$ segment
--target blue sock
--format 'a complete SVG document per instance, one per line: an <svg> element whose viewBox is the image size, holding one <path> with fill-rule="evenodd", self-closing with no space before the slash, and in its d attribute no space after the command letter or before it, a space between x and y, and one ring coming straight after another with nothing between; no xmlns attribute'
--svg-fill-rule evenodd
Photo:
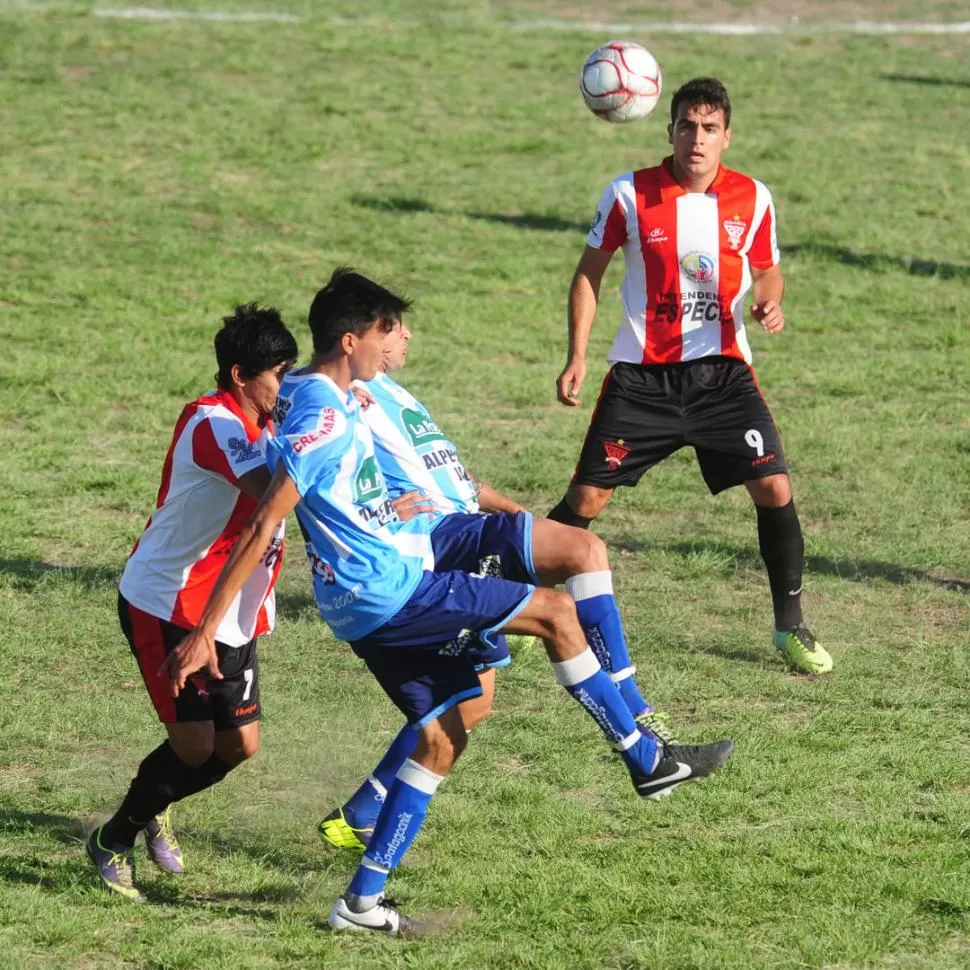
<svg viewBox="0 0 970 970"><path fill-rule="evenodd" d="M389 872L398 865L421 828L431 799L443 778L408 758L401 767L397 777L389 790L369 844L345 895L360 897L353 901L360 910L376 903L378 897L383 891Z"/></svg>
<svg viewBox="0 0 970 970"><path fill-rule="evenodd" d="M557 680L587 711L619 753L632 773L650 775L659 759L658 745L652 737L642 734L613 680L600 666L591 648L587 648L582 654L569 660L553 663Z"/></svg>
<svg viewBox="0 0 970 970"><path fill-rule="evenodd" d="M566 579L565 588L574 600L580 623L597 660L617 686L629 710L635 716L653 709L642 696L634 678L636 670L629 655L621 618L613 593L611 572L607 570L580 574Z"/></svg>
<svg viewBox="0 0 970 970"><path fill-rule="evenodd" d="M419 733L406 723L396 736L380 761L371 774L344 805L343 810L349 824L356 828L366 828L375 824L383 804L400 768L411 754L417 743Z"/></svg>

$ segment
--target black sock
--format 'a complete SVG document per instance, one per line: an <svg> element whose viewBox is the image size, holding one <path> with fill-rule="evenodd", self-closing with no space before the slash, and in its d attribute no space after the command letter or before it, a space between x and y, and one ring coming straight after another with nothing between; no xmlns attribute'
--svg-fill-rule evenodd
<svg viewBox="0 0 970 970"><path fill-rule="evenodd" d="M804 557L804 542L794 502L790 502L782 508L769 508L756 506L760 552L767 570L772 596L776 630L792 630L803 621L801 603Z"/></svg>
<svg viewBox="0 0 970 970"><path fill-rule="evenodd" d="M588 528L593 519L581 516L576 513L572 509L563 498L558 505L553 508L546 516L548 519L572 526L578 527L584 529Z"/></svg>
<svg viewBox="0 0 970 970"><path fill-rule="evenodd" d="M103 827L101 842L106 847L133 845L138 832L152 819L171 804L211 786L224 778L232 768L215 754L198 767L190 766L179 758L166 740L143 760L124 800L116 813Z"/></svg>

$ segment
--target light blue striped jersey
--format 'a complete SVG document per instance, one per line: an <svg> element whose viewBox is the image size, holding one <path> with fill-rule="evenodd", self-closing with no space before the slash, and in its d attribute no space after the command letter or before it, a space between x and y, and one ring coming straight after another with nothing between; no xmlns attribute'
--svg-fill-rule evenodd
<svg viewBox="0 0 970 970"><path fill-rule="evenodd" d="M476 513L479 509L474 483L459 460L455 444L448 439L423 405L409 392L384 373L363 385L377 401L363 411L363 418L373 435L377 457L392 496L419 489L433 500L435 507L434 521L451 512Z"/></svg>
<svg viewBox="0 0 970 970"><path fill-rule="evenodd" d="M273 473L281 461L302 497L295 510L307 542L308 563L312 573L316 600L322 616L338 639L351 641L362 638L385 623L405 605L417 586L425 568L433 568L429 518L419 515L403 523L391 506L389 493L375 454L373 439L352 394L344 394L330 378L320 373L288 374L281 385L277 405L277 434L267 449L267 464Z"/></svg>

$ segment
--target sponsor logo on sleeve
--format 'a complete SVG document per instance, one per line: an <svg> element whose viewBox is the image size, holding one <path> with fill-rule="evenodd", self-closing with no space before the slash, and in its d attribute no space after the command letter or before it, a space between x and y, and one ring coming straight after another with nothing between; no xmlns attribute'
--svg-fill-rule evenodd
<svg viewBox="0 0 970 970"><path fill-rule="evenodd" d="M334 408L329 406L322 409L318 419L316 428L299 435L286 435L286 439L290 444L295 455L303 456L340 437L346 429L346 418Z"/></svg>
<svg viewBox="0 0 970 970"><path fill-rule="evenodd" d="M230 458L233 463L246 463L262 456L262 451L258 442L249 443L248 439L235 437L230 437L227 442L230 453Z"/></svg>

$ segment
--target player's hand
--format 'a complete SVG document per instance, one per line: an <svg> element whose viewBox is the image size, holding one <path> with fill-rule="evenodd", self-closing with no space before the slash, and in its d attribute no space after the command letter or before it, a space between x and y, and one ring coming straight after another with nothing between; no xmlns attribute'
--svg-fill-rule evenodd
<svg viewBox="0 0 970 970"><path fill-rule="evenodd" d="M419 489L405 493L391 501L392 507L402 521L406 521L422 513L432 513L435 508L433 500Z"/></svg>
<svg viewBox="0 0 970 970"><path fill-rule="evenodd" d="M785 325L784 315L780 305L775 300L767 300L762 303L751 305L750 310L752 316L767 333L775 333L781 331Z"/></svg>
<svg viewBox="0 0 970 970"><path fill-rule="evenodd" d="M376 400L373 396L367 389L353 383L351 389L362 410L366 410L371 404L375 404Z"/></svg>
<svg viewBox="0 0 970 970"><path fill-rule="evenodd" d="M197 630L188 634L166 658L159 669L159 675L168 674L172 696L177 698L191 676L204 668L208 668L208 673L212 678L220 680L224 677L219 668L216 646L214 638L206 637Z"/></svg>
<svg viewBox="0 0 970 970"><path fill-rule="evenodd" d="M586 366L584 361L577 361L568 363L557 380L557 397L559 402L567 406L579 406L582 402L578 395L586 376Z"/></svg>

